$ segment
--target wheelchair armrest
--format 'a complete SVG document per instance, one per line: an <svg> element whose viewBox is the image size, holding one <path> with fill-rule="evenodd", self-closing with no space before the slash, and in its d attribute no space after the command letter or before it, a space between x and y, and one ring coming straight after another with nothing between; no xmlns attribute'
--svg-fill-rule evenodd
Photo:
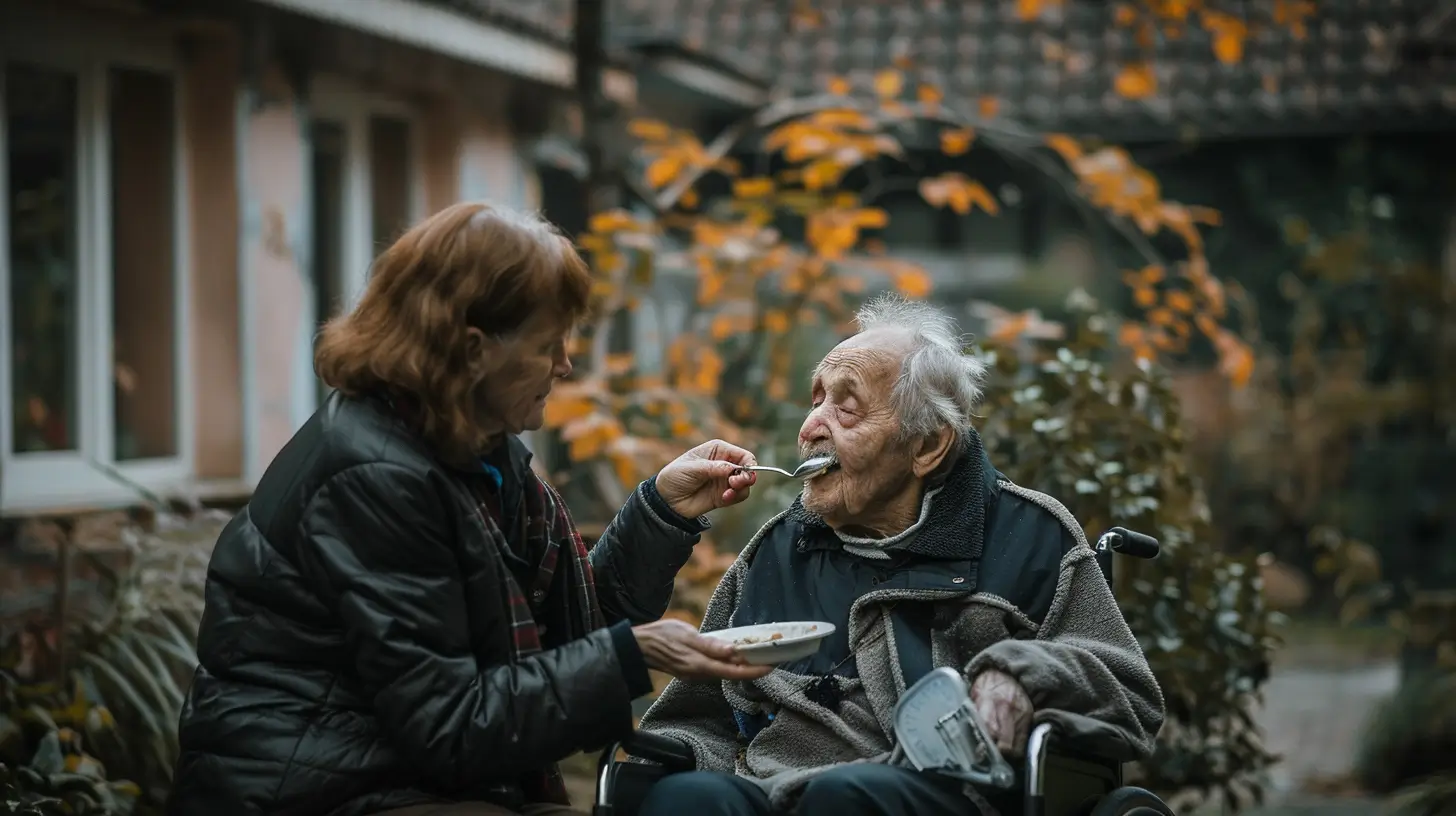
<svg viewBox="0 0 1456 816"><path fill-rule="evenodd" d="M696 769L696 758L691 745L678 738L638 730L620 742L620 748L629 755L661 764L671 772L684 772Z"/></svg>

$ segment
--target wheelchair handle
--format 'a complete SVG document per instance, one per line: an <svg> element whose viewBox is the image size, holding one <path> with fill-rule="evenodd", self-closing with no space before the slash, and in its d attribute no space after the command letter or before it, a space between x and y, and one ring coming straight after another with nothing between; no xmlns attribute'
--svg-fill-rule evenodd
<svg viewBox="0 0 1456 816"><path fill-rule="evenodd" d="M1152 559L1158 557L1160 550L1160 542L1151 536L1121 527L1111 527L1098 539L1095 550L1101 552L1110 550L1117 553L1141 559Z"/></svg>
<svg viewBox="0 0 1456 816"><path fill-rule="evenodd" d="M675 772L695 770L697 764L695 755L691 746L679 738L636 730L621 741L620 748L629 755L658 763Z"/></svg>

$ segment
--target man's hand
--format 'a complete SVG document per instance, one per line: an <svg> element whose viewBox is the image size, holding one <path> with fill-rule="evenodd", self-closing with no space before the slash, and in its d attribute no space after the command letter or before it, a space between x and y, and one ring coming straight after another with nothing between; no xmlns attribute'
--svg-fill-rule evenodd
<svg viewBox="0 0 1456 816"><path fill-rule="evenodd" d="M1024 752L1033 712L1032 704L1026 692L1015 678L994 669L987 669L975 677L970 689L970 697L976 712L1003 756L1017 756Z"/></svg>
<svg viewBox="0 0 1456 816"><path fill-rule="evenodd" d="M752 680L765 676L772 670L772 666L757 666L745 664L732 645L726 641L705 637L689 624L675 619L666 619L635 627L632 631L649 667L684 680L722 679L733 680Z"/></svg>
<svg viewBox="0 0 1456 816"><path fill-rule="evenodd" d="M748 471L734 473L741 467L756 465L756 458L748 451L720 440L713 440L691 449L663 468L656 477L655 484L659 495L678 514L689 519L696 518L714 509L739 503L748 497L749 489L755 482L755 473Z"/></svg>

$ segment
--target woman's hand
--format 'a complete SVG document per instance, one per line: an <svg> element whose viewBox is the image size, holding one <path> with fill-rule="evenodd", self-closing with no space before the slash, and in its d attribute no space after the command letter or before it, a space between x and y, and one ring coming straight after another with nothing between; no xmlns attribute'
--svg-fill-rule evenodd
<svg viewBox="0 0 1456 816"><path fill-rule="evenodd" d="M773 668L769 666L754 666L745 664L732 645L723 641L705 637L689 624L676 619L666 619L635 627L632 631L649 667L684 680L722 679L731 680L751 680L766 676Z"/></svg>
<svg viewBox="0 0 1456 816"><path fill-rule="evenodd" d="M691 449L663 468L656 477L655 484L659 494L676 513L690 519L697 518L712 510L741 502L749 496L749 488L755 483L755 475L752 471L737 472L740 467L757 465L756 459L749 451L719 440L713 440Z"/></svg>

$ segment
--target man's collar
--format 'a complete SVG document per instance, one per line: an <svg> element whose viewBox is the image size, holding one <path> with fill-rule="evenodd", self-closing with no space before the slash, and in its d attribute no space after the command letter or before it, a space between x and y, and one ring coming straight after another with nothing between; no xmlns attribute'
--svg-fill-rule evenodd
<svg viewBox="0 0 1456 816"><path fill-rule="evenodd" d="M997 474L985 452L978 434L973 430L968 437L957 462L945 479L940 490L930 497L912 536L902 544L890 544L895 551L935 558L964 560L978 558L982 552L986 510L998 491ZM829 530L822 518L804 508L801 495L794 500L787 517L805 526Z"/></svg>

